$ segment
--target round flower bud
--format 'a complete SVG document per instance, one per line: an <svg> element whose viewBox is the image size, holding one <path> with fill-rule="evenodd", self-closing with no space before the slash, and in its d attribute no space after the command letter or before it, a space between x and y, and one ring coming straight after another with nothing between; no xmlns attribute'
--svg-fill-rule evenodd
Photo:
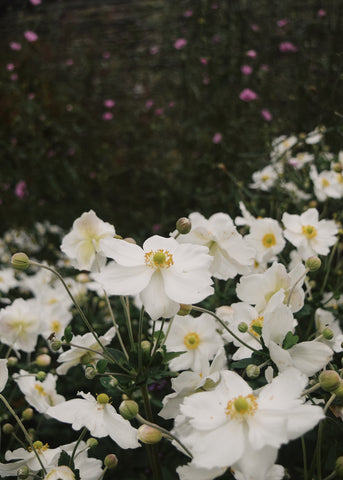
<svg viewBox="0 0 343 480"><path fill-rule="evenodd" d="M22 252L18 252L13 255L11 259L11 263L14 268L20 270L25 270L30 266L30 262L29 258L26 254Z"/></svg>
<svg viewBox="0 0 343 480"><path fill-rule="evenodd" d="M56 340L51 341L50 346L52 351L56 352L61 348L62 344L63 343L59 340L58 340L54 339Z"/></svg>
<svg viewBox="0 0 343 480"><path fill-rule="evenodd" d="M314 272L318 270L321 266L321 260L316 256L312 256L308 258L305 263L305 267L309 269L309 271Z"/></svg>
<svg viewBox="0 0 343 480"><path fill-rule="evenodd" d="M26 421L30 421L33 417L34 413L34 410L32 408L28 407L22 413L22 419Z"/></svg>
<svg viewBox="0 0 343 480"><path fill-rule="evenodd" d="M89 282L90 279L88 274L84 272L81 273L76 276L76 280L81 283L85 283Z"/></svg>
<svg viewBox="0 0 343 480"><path fill-rule="evenodd" d="M335 467L335 471L337 478L342 479L343 477L343 456L336 458Z"/></svg>
<svg viewBox="0 0 343 480"><path fill-rule="evenodd" d="M162 438L162 433L158 430L155 428L145 424L143 424L138 428L137 433L137 437L142 443L147 444L154 444L159 442Z"/></svg>
<svg viewBox="0 0 343 480"><path fill-rule="evenodd" d="M337 399L341 401L343 400L343 382L341 381L338 387L333 390L330 392L335 394Z"/></svg>
<svg viewBox="0 0 343 480"><path fill-rule="evenodd" d="M260 375L260 367L254 364L250 364L246 367L246 371L247 377L251 379L255 379L259 377Z"/></svg>
<svg viewBox="0 0 343 480"><path fill-rule="evenodd" d="M238 329L240 333L244 333L248 331L248 324L245 322L240 322L238 326Z"/></svg>
<svg viewBox="0 0 343 480"><path fill-rule="evenodd" d="M190 313L192 309L192 305L182 304L180 304L180 307L178 313L177 311L177 315L181 316L185 316L189 314L191 314Z"/></svg>
<svg viewBox="0 0 343 480"><path fill-rule="evenodd" d="M118 463L118 459L116 455L114 454L109 454L105 457L104 461L104 465L109 469L112 469L116 467Z"/></svg>
<svg viewBox="0 0 343 480"><path fill-rule="evenodd" d="M13 433L14 429L13 425L9 423L5 423L2 427L2 430L4 434L9 434Z"/></svg>
<svg viewBox="0 0 343 480"><path fill-rule="evenodd" d="M147 340L143 340L141 343L141 345L142 351L148 354L150 353L151 346L151 342Z"/></svg>
<svg viewBox="0 0 343 480"><path fill-rule="evenodd" d="M342 171L342 166L339 162L335 162L336 163L333 163L331 168L333 168L331 169L337 173L341 173Z"/></svg>
<svg viewBox="0 0 343 480"><path fill-rule="evenodd" d="M186 217L182 217L178 219L176 223L176 227L177 231L181 234L188 234L191 230L192 225L190 219Z"/></svg>
<svg viewBox="0 0 343 480"><path fill-rule="evenodd" d="M339 375L336 371L332 370L325 370L320 373L320 374L318 379L320 383L321 388L325 391L329 392L333 391L339 387L341 383L341 379Z"/></svg>
<svg viewBox="0 0 343 480"><path fill-rule="evenodd" d="M44 381L47 375L46 372L42 371L39 371L36 375L37 380L41 382Z"/></svg>
<svg viewBox="0 0 343 480"><path fill-rule="evenodd" d="M28 466L24 465L20 467L17 472L17 479L20 480L24 480L28 478L30 474L30 470L29 470Z"/></svg>
<svg viewBox="0 0 343 480"><path fill-rule="evenodd" d="M107 394L103 393L97 395L97 402L104 405L109 403L110 399L110 398Z"/></svg>
<svg viewBox="0 0 343 480"><path fill-rule="evenodd" d="M37 356L35 362L38 366L42 367L46 367L50 365L51 361L51 357L49 355L45 354L42 354Z"/></svg>
<svg viewBox="0 0 343 480"><path fill-rule="evenodd" d="M97 375L97 372L95 368L91 366L87 366L85 369L85 376L86 378L91 380L92 379Z"/></svg>
<svg viewBox="0 0 343 480"><path fill-rule="evenodd" d="M87 441L86 443L89 448L93 448L97 446L98 444L98 440L96 438L90 437Z"/></svg>
<svg viewBox="0 0 343 480"><path fill-rule="evenodd" d="M323 329L322 334L324 338L324 339L329 340L331 340L334 336L334 332L329 328L327 327Z"/></svg>
<svg viewBox="0 0 343 480"><path fill-rule="evenodd" d="M15 367L18 363L18 359L15 357L12 356L8 358L7 362L7 366L10 367Z"/></svg>
<svg viewBox="0 0 343 480"><path fill-rule="evenodd" d="M137 403L133 400L126 400L122 401L119 407L119 412L124 419L129 420L130 420L136 417L139 411L139 408Z"/></svg>

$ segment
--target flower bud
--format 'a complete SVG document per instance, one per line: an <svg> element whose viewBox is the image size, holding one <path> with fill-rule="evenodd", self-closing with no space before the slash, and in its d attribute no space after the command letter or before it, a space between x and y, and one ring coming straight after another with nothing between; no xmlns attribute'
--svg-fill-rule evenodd
<svg viewBox="0 0 343 480"><path fill-rule="evenodd" d="M52 351L56 352L61 348L62 344L63 343L59 340L56 339L51 341L50 346Z"/></svg>
<svg viewBox="0 0 343 480"><path fill-rule="evenodd" d="M130 420L136 417L139 411L138 404L133 400L125 400L123 401L122 401L119 407L119 412L124 419L129 420Z"/></svg>
<svg viewBox="0 0 343 480"><path fill-rule="evenodd" d="M335 470L336 476L338 479L342 479L343 477L343 456L341 456L337 458L335 464Z"/></svg>
<svg viewBox="0 0 343 480"><path fill-rule="evenodd" d="M338 388L339 387L341 383L341 379L339 375L336 371L332 370L325 370L320 373L320 374L318 379L321 387L324 391L331 392Z"/></svg>
<svg viewBox="0 0 343 480"><path fill-rule="evenodd" d="M190 219L186 217L182 217L178 219L176 223L176 227L177 231L181 234L188 234L191 230L192 225Z"/></svg>
<svg viewBox="0 0 343 480"><path fill-rule="evenodd" d="M26 254L22 252L18 252L13 255L11 259L11 263L14 268L20 270L25 270L30 266L30 262L29 258Z"/></svg>
<svg viewBox="0 0 343 480"><path fill-rule="evenodd" d="M41 354L36 357L35 363L40 367L45 367L49 366L51 362L51 358L49 355L45 354Z"/></svg>
<svg viewBox="0 0 343 480"><path fill-rule="evenodd" d="M85 376L86 378L91 380L92 379L97 375L97 370L92 366L87 366L85 369Z"/></svg>
<svg viewBox="0 0 343 480"><path fill-rule="evenodd" d="M18 363L18 359L16 357L12 356L8 358L7 365L9 367L15 367Z"/></svg>
<svg viewBox="0 0 343 480"><path fill-rule="evenodd" d="M329 340L331 340L334 336L334 332L329 328L327 327L323 329L322 334L324 338L324 339Z"/></svg>
<svg viewBox="0 0 343 480"><path fill-rule="evenodd" d="M22 413L22 419L26 421L30 421L33 417L34 413L34 410L32 408L28 407Z"/></svg>
<svg viewBox="0 0 343 480"><path fill-rule="evenodd" d="M14 429L13 425L9 423L5 423L2 427L2 430L4 434L9 434L13 433Z"/></svg>
<svg viewBox="0 0 343 480"><path fill-rule="evenodd" d="M177 315L181 316L185 316L189 314L191 314L190 313L192 309L192 305L184 304L180 304L180 307L178 313L177 311Z"/></svg>
<svg viewBox="0 0 343 480"><path fill-rule="evenodd" d="M17 471L17 479L20 480L24 480L28 478L30 474L30 471L27 465L22 465Z"/></svg>
<svg viewBox="0 0 343 480"><path fill-rule="evenodd" d="M158 430L155 428L145 424L143 424L138 428L137 433L137 437L142 443L147 444L154 444L159 442L162 438L162 433Z"/></svg>
<svg viewBox="0 0 343 480"><path fill-rule="evenodd" d="M87 441L86 443L89 448L95 448L98 444L98 440L96 438L90 437Z"/></svg>
<svg viewBox="0 0 343 480"><path fill-rule="evenodd" d="M330 392L335 394L337 399L341 401L343 400L343 382L341 381L338 387L333 390Z"/></svg>
<svg viewBox="0 0 343 480"><path fill-rule="evenodd" d="M109 381L109 386L112 388L116 388L118 384L118 382L117 378L113 377L111 377Z"/></svg>
<svg viewBox="0 0 343 480"><path fill-rule="evenodd" d="M309 269L310 272L314 272L318 270L321 266L321 260L316 256L312 256L308 258L305 263L305 267Z"/></svg>
<svg viewBox="0 0 343 480"><path fill-rule="evenodd" d="M257 365L253 364L249 364L246 368L246 373L248 378L253 379L255 379L259 377L260 375L260 367Z"/></svg>
<svg viewBox="0 0 343 480"><path fill-rule="evenodd" d="M42 371L39 371L36 375L37 380L41 382L44 381L47 375L46 372Z"/></svg>
<svg viewBox="0 0 343 480"><path fill-rule="evenodd" d="M116 455L114 454L109 454L105 457L104 461L104 465L109 469L112 469L116 467L118 463L118 459Z"/></svg>
<svg viewBox="0 0 343 480"><path fill-rule="evenodd" d="M151 342L147 340L143 340L141 343L141 345L142 351L148 354L150 353L151 347Z"/></svg>
<svg viewBox="0 0 343 480"><path fill-rule="evenodd" d="M238 329L240 333L244 333L248 331L248 324L245 322L240 322L238 326Z"/></svg>

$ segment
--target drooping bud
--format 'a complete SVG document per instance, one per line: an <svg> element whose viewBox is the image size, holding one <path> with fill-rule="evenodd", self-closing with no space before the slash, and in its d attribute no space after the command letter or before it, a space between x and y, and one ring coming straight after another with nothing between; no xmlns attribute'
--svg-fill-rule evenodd
<svg viewBox="0 0 343 480"><path fill-rule="evenodd" d="M339 375L336 371L332 370L325 370L320 373L320 374L318 378L320 383L321 388L325 391L329 392L333 391L339 387L341 383L341 379Z"/></svg>
<svg viewBox="0 0 343 480"><path fill-rule="evenodd" d="M49 366L51 362L51 358L49 355L45 354L41 354L36 357L35 363L40 367L45 367Z"/></svg>
<svg viewBox="0 0 343 480"><path fill-rule="evenodd" d="M238 326L238 329L240 333L244 333L248 331L248 324L245 322L240 322Z"/></svg>
<svg viewBox="0 0 343 480"><path fill-rule="evenodd" d="M118 384L119 383L117 379L118 378L112 377L111 377L109 381L109 385L111 388L115 388Z"/></svg>
<svg viewBox="0 0 343 480"><path fill-rule="evenodd" d="M62 344L63 343L59 340L55 339L56 340L51 341L50 346L52 351L56 352L61 348Z"/></svg>
<svg viewBox="0 0 343 480"><path fill-rule="evenodd" d="M124 419L129 420L130 420L136 417L139 411L139 409L138 404L133 400L128 400L130 399L122 401L119 407L119 412Z"/></svg>
<svg viewBox="0 0 343 480"><path fill-rule="evenodd" d="M331 340L334 336L334 332L329 328L327 327L323 329L322 334L324 338L324 339L329 340Z"/></svg>
<svg viewBox="0 0 343 480"><path fill-rule="evenodd" d="M96 438L90 437L87 441L86 443L89 448L95 448L98 444L98 440Z"/></svg>
<svg viewBox="0 0 343 480"><path fill-rule="evenodd" d="M42 371L40 371L36 373L36 376L37 380L41 382L45 380L47 375L46 372Z"/></svg>
<svg viewBox="0 0 343 480"><path fill-rule="evenodd" d="M177 311L177 315L181 316L185 316L189 314L192 310L192 305L184 304L180 304L180 307L178 313Z"/></svg>
<svg viewBox="0 0 343 480"><path fill-rule="evenodd" d="M32 408L28 407L22 413L22 419L26 421L30 421L33 417L34 413L34 410Z"/></svg>
<svg viewBox="0 0 343 480"><path fill-rule="evenodd" d="M308 258L305 263L305 267L309 269L310 272L314 272L318 270L321 266L321 260L316 256L312 256Z"/></svg>
<svg viewBox="0 0 343 480"><path fill-rule="evenodd" d="M26 254L22 252L18 252L13 255L11 259L11 265L16 269L21 270L25 270L30 266L30 262L29 258Z"/></svg>
<svg viewBox="0 0 343 480"><path fill-rule="evenodd" d="M17 479L20 480L24 480L28 478L30 474L30 471L27 465L22 465L17 471Z"/></svg>
<svg viewBox="0 0 343 480"><path fill-rule="evenodd" d="M176 227L177 231L181 234L188 234L191 230L192 225L190 219L186 217L182 217L178 219L176 223Z"/></svg>
<svg viewBox="0 0 343 480"><path fill-rule="evenodd" d="M92 366L87 366L85 369L85 376L86 378L91 380L92 379L97 375L97 370Z"/></svg>
<svg viewBox="0 0 343 480"><path fill-rule="evenodd" d="M109 454L105 457L104 461L104 465L109 469L112 469L116 467L118 463L118 459L116 455L114 454Z"/></svg>
<svg viewBox="0 0 343 480"><path fill-rule="evenodd" d="M335 470L336 476L338 479L342 479L343 477L343 456L341 456L337 458L335 464Z"/></svg>
<svg viewBox="0 0 343 480"><path fill-rule="evenodd" d="M18 359L16 357L12 356L8 358L7 362L7 366L10 367L15 367L18 363Z"/></svg>
<svg viewBox="0 0 343 480"><path fill-rule="evenodd" d="M155 428L145 424L143 424L138 428L137 433L137 437L142 443L151 445L159 442L162 438L162 433L158 430Z"/></svg>
<svg viewBox="0 0 343 480"><path fill-rule="evenodd" d="M5 423L2 427L2 430L4 434L9 434L13 433L14 429L13 425L9 423Z"/></svg>
<svg viewBox="0 0 343 480"><path fill-rule="evenodd" d="M335 394L337 399L341 401L343 400L343 382L341 381L338 387L330 392Z"/></svg>
<svg viewBox="0 0 343 480"><path fill-rule="evenodd" d="M257 365L253 364L249 364L246 368L246 373L248 378L253 379L255 379L259 377L260 375L260 367Z"/></svg>
<svg viewBox="0 0 343 480"><path fill-rule="evenodd" d="M110 398L107 394L103 393L102 393L98 395L97 396L97 402L104 405L108 403L109 403L110 399Z"/></svg>

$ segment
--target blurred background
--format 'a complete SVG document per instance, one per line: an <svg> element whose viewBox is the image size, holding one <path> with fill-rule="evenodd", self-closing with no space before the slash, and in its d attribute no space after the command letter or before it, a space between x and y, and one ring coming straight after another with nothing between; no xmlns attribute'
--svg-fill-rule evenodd
<svg viewBox="0 0 343 480"><path fill-rule="evenodd" d="M239 200L248 201L247 185L251 180L251 173L266 163L271 142L276 136L311 131L322 124L328 128L331 148L337 151L342 147L343 19L343 2L339 0L261 0L254 2L243 0L0 0L1 47L0 52L1 167L0 174L0 231L15 227L32 227L36 221L47 220L68 230L81 213L93 209L101 219L113 223L118 234L142 238L153 233L169 234L178 218L196 210L207 216L219 210L235 216Z"/></svg>

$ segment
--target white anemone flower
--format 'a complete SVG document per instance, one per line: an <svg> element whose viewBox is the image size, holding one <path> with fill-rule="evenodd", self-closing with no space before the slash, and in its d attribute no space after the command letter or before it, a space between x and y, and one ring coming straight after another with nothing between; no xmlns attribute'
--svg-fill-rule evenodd
<svg viewBox="0 0 343 480"><path fill-rule="evenodd" d="M256 253L256 259L258 263L271 261L274 257L282 251L286 243L283 234L282 230L278 222L271 218L259 218L251 225L249 234L244 237L249 245L255 249Z"/></svg>
<svg viewBox="0 0 343 480"><path fill-rule="evenodd" d="M318 210L314 208L310 208L300 215L284 213L282 219L285 229L284 234L285 238L297 248L301 257L305 260L311 256L320 255L327 255L337 239L338 228L336 224L333 220L319 220L319 214Z"/></svg>
<svg viewBox="0 0 343 480"><path fill-rule="evenodd" d="M278 173L272 165L268 165L261 170L255 171L252 175L253 183L249 184L249 188L255 189L263 191L269 191L275 186L278 179Z"/></svg>
<svg viewBox="0 0 343 480"><path fill-rule="evenodd" d="M176 470L179 476L179 480L212 480L219 477L223 475L228 468L219 467L219 468L215 467L210 469L204 468L200 468L195 466L191 463L183 466L179 466Z"/></svg>
<svg viewBox="0 0 343 480"><path fill-rule="evenodd" d="M329 198L333 198L337 199L341 198L343 193L342 188L342 176L336 172L332 170L324 170L318 173L316 168L312 164L310 172L310 177L313 183L314 187L314 192L317 199L322 202Z"/></svg>
<svg viewBox="0 0 343 480"><path fill-rule="evenodd" d="M94 398L90 393L78 392L78 395L82 397L81 399L72 399L49 408L46 413L53 418L66 423L70 423L75 431L85 427L89 430L92 436L99 438L110 436L122 449L132 448L136 448L140 446L137 439L137 430L131 426L130 422L117 413L113 406L109 402L109 397L103 393Z"/></svg>
<svg viewBox="0 0 343 480"><path fill-rule="evenodd" d="M14 374L13 378L24 395L27 402L39 412L44 414L49 407L65 401L65 398L61 395L57 394L56 387L57 376L50 373L47 374L46 378L42 381L37 380L35 375L24 370L20 370L19 374Z"/></svg>
<svg viewBox="0 0 343 480"><path fill-rule="evenodd" d="M27 466L32 474L38 473L42 468L34 451L23 448L19 448L13 451L7 450L5 454L5 459L8 463L0 463L0 474L1 478L10 477L16 477L18 469L24 466ZM37 452L46 470L50 467L57 466L59 457L62 452L62 448L60 447L50 449L48 444L44 444L41 442L36 441L34 444L36 452Z"/></svg>
<svg viewBox="0 0 343 480"><path fill-rule="evenodd" d="M74 221L72 229L63 239L61 246L62 252L66 254L71 261L74 267L81 270L88 270L92 271L97 269L105 264L105 257L102 252L100 246L100 240L106 238L112 238L115 234L114 226L99 219L93 210L82 214L79 218Z"/></svg>
<svg viewBox="0 0 343 480"><path fill-rule="evenodd" d="M208 252L208 247L190 244L180 244L173 238L166 238L156 235L145 241L142 248L137 245L118 239L106 239L100 242L101 247L107 256L115 260L109 264L99 273L92 275L104 288L111 295L138 295L145 309L153 321L162 318L171 318L177 313L181 304L191 304L200 302L213 293L212 281L209 269L212 259Z"/></svg>
<svg viewBox="0 0 343 480"><path fill-rule="evenodd" d="M308 163L312 162L315 158L314 155L308 152L298 152L295 156L291 157L288 161L289 165L293 166L296 170L300 170L301 169Z"/></svg>
<svg viewBox="0 0 343 480"><path fill-rule="evenodd" d="M230 216L224 213L217 213L207 219L198 212L194 212L189 215L192 226L191 231L187 234L181 235L176 238L179 243L191 243L208 247L210 255L214 258L210 268L213 277L220 279L227 280L234 277L238 274L243 274L248 273L255 257L255 252L253 248L249 246L245 240L238 232Z"/></svg>
<svg viewBox="0 0 343 480"><path fill-rule="evenodd" d="M189 428L179 437L191 451L193 455L193 464L201 468L217 468L235 464L245 457L247 447L260 453L266 446L276 450L282 445L302 435L313 428L324 417L323 408L309 404L304 404L304 398L300 396L307 383L307 377L295 369L289 369L279 375L269 384L260 389L256 396L250 386L236 373L232 371L222 372L221 381L215 389L205 392L198 392L186 398L181 406L181 412Z"/></svg>
<svg viewBox="0 0 343 480"><path fill-rule="evenodd" d="M194 371L200 371L204 360L212 360L218 351L223 345L223 340L216 330L216 322L213 317L208 314L204 313L197 317L189 315L181 316L176 315L173 320L165 344L168 352L185 352L169 362L169 368L173 371L177 371L191 369Z"/></svg>
<svg viewBox="0 0 343 480"><path fill-rule="evenodd" d="M277 457L278 449L272 447L266 446L258 450L254 449L247 443L244 456L239 461L232 465L232 472L236 480L283 480L285 471L283 467L274 463Z"/></svg>
<svg viewBox="0 0 343 480"><path fill-rule="evenodd" d="M272 162L276 162L278 160L282 157L289 158L291 154L291 150L294 145L299 141L296 136L292 135L288 137L286 135L282 135L273 140L272 145L271 158Z"/></svg>
<svg viewBox="0 0 343 480"><path fill-rule="evenodd" d="M0 391L1 393L4 389L7 383L8 379L8 374L7 359L0 359Z"/></svg>
<svg viewBox="0 0 343 480"><path fill-rule="evenodd" d="M333 338L331 339L320 338L320 341L326 344L332 348L337 353L343 350L342 346L343 340L343 333L340 327L339 319L336 319L333 313L327 310L321 308L317 308L315 312L315 322L316 328L318 335L322 334L323 330L327 328L331 330L333 334Z"/></svg>
<svg viewBox="0 0 343 480"><path fill-rule="evenodd" d="M52 468L43 479L44 480L75 480L75 476L72 470L68 467L64 465Z"/></svg>

